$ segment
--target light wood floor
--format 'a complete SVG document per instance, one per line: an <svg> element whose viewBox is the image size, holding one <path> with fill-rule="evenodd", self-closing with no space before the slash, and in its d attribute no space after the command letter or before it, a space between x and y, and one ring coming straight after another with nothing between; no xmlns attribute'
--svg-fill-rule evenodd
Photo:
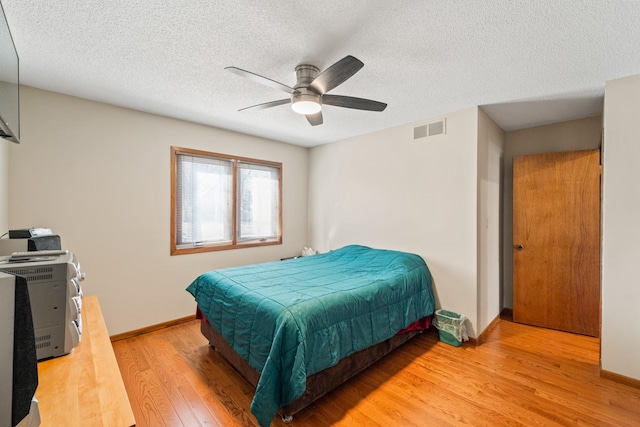
<svg viewBox="0 0 640 427"><path fill-rule="evenodd" d="M486 341L480 347L464 346L458 348L439 342L435 333L425 332L297 415L290 427L344 426L436 426L459 425L488 426L542 426L565 425L614 426L640 426L640 390L599 377L599 343L598 339L521 325L501 319ZM207 340L200 334L198 320L113 343L116 355L134 412L138 427L176 426L256 426L249 409L253 390L208 345ZM278 418L271 425L281 427L286 425Z"/></svg>

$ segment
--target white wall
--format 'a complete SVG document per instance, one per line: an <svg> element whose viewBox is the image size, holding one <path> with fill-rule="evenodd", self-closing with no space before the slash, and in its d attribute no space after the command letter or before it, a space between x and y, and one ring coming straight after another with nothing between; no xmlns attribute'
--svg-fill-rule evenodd
<svg viewBox="0 0 640 427"><path fill-rule="evenodd" d="M10 142L0 139L0 235L1 235L8 231L9 225L8 221L9 209L8 205L9 201L9 195L8 191L9 183L9 162L8 151Z"/></svg>
<svg viewBox="0 0 640 427"><path fill-rule="evenodd" d="M83 287L85 294L98 296L110 335L116 334L190 315L196 311L193 299L184 289L198 274L216 268L274 260L300 253L301 248L307 245L307 185L308 149L94 102L23 86L21 94L22 144L9 146L11 165L9 225L13 228L45 225L61 236L63 247L76 253L87 276ZM169 256L170 220L170 145L283 162L283 245L175 256Z"/></svg>
<svg viewBox="0 0 640 427"><path fill-rule="evenodd" d="M595 149L599 147L602 139L602 116L586 118L509 132L505 133L505 143L503 189L504 194L503 211L503 303L505 307L513 308L513 259L512 255L513 241L512 227L513 197L513 158L522 155Z"/></svg>
<svg viewBox="0 0 640 427"><path fill-rule="evenodd" d="M603 199L602 308L601 369L640 380L640 321L637 314L640 291L638 272L640 260L640 193L637 188L640 177L640 123L637 115L640 110L640 75L607 82L605 89Z"/></svg>
<svg viewBox="0 0 640 427"><path fill-rule="evenodd" d="M477 323L479 332L483 331L493 320L499 316L502 306L501 299L501 247L502 225L501 217L502 187L502 158L504 151L504 131L483 111L479 109L478 114L478 291L477 298L478 314Z"/></svg>
<svg viewBox="0 0 640 427"><path fill-rule="evenodd" d="M440 119L440 116L423 122L409 124L311 149L309 181L309 233L311 246L323 252L350 244L361 244L373 247L402 250L419 254L424 258L433 275L438 306L464 314L471 320L469 336L476 336L477 302L477 231L478 151L477 147L478 109L474 107L446 115L447 135L413 140L413 127Z"/></svg>

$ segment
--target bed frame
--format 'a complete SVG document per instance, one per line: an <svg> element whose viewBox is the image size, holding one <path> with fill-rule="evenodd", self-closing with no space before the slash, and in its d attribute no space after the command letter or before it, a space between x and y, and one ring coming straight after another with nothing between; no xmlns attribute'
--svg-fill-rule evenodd
<svg viewBox="0 0 640 427"><path fill-rule="evenodd" d="M288 423L292 421L295 414L335 388L342 384L421 332L420 330L414 330L396 335L385 341L355 353L343 359L336 365L308 377L306 391L297 399L279 410L284 422ZM211 346L215 348L232 367L250 384L255 388L257 386L260 375L227 344L220 334L214 330L203 315L201 321L201 331L208 340Z"/></svg>

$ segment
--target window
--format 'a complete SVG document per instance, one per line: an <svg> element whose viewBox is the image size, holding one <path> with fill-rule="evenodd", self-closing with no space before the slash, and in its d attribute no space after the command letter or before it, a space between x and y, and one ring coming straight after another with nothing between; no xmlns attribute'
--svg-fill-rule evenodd
<svg viewBox="0 0 640 427"><path fill-rule="evenodd" d="M182 148L171 147L172 182L171 213L171 255L247 247L282 243L281 206L281 175L282 167L280 163L237 157Z"/></svg>

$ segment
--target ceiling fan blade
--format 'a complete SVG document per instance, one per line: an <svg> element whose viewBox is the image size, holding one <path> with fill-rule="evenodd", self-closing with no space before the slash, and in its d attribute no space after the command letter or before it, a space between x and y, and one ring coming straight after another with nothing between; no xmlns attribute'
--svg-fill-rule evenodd
<svg viewBox="0 0 640 427"><path fill-rule="evenodd" d="M286 92L290 94L293 94L295 90L288 86L278 82L251 72L234 67L230 66L231 67L225 67L225 69L237 75L247 78L256 82L270 87L279 90Z"/></svg>
<svg viewBox="0 0 640 427"><path fill-rule="evenodd" d="M340 107L372 111L383 111L388 104L380 102L366 99L347 96L333 95L322 95L322 104L331 105Z"/></svg>
<svg viewBox="0 0 640 427"><path fill-rule="evenodd" d="M331 90L344 82L352 76L365 65L355 57L349 55L335 63L325 70L310 83L309 87L321 95Z"/></svg>
<svg viewBox="0 0 640 427"><path fill-rule="evenodd" d="M260 110L277 106L289 103L292 101L288 98L274 101L272 101L248 107L243 108L237 111L257 110L255 111Z"/></svg>
<svg viewBox="0 0 640 427"><path fill-rule="evenodd" d="M315 126L319 125L323 123L323 118L321 110L320 112L312 114L309 114L305 116L310 124L313 126Z"/></svg>

